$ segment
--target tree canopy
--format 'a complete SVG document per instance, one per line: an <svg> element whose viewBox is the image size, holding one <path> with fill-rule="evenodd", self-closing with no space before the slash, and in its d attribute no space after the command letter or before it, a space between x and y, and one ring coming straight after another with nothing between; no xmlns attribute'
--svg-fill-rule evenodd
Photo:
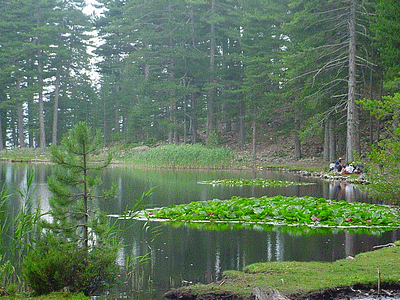
<svg viewBox="0 0 400 300"><path fill-rule="evenodd" d="M101 130L105 143L199 143L216 144L233 140L235 147L242 147L251 141L255 155L257 143L268 142L265 138L272 131L276 134L285 134L295 145L297 159L301 157L300 145L313 138L324 150L324 157L331 160L340 155L352 161L366 145L379 140L379 123L370 118L367 112L357 105L357 100L366 97L379 100L382 95L398 92L399 60L397 29L400 23L398 19L399 4L392 0L369 1L351 0L340 1L326 0L245 1L235 0L173 0L169 1L101 0L98 4L101 14L88 17L83 14L84 1L34 0L4 1L0 5L0 104L0 147L41 147L59 143L61 135L80 120ZM90 77L94 69L98 72L96 78Z"/></svg>

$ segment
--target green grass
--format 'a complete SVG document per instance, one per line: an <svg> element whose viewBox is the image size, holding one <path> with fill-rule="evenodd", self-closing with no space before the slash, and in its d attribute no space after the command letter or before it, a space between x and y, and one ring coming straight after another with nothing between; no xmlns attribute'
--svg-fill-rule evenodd
<svg viewBox="0 0 400 300"><path fill-rule="evenodd" d="M126 163L130 163L137 166L168 167L195 168L225 168L230 167L235 157L234 152L228 148L207 147L199 144L187 145L179 144L181 145L168 145L151 148L145 151L130 151L122 158Z"/></svg>
<svg viewBox="0 0 400 300"><path fill-rule="evenodd" d="M257 287L268 292L271 289L276 289L285 295L303 294L309 292L340 287L349 287L357 285L363 285L369 288L377 289L378 281L378 268L380 272L380 279L382 284L387 283L395 284L400 287L400 248L398 242L395 247L390 247L357 255L354 259L344 259L333 262L274 262L258 263L247 266L243 271L225 271L223 280L218 283L214 283L207 285L197 285L179 288L181 294L189 293L197 295L207 294L211 292L219 294L233 293L240 296L244 299L249 299L252 288Z"/></svg>
<svg viewBox="0 0 400 300"><path fill-rule="evenodd" d="M29 162L37 160L48 160L49 156L47 152L43 152L38 148L35 149L31 148L14 148L16 149L8 150L3 150L0 154L0 159L8 161L25 162Z"/></svg>

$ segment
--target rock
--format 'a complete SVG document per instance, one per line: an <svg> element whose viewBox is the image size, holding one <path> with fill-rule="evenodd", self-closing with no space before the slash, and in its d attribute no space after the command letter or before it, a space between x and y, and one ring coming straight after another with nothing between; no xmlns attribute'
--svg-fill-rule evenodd
<svg viewBox="0 0 400 300"><path fill-rule="evenodd" d="M288 300L288 298L287 298L281 294L280 293L279 291L275 290L271 290L268 292L264 291L257 287L254 287L251 294L250 299L255 300Z"/></svg>
<svg viewBox="0 0 400 300"><path fill-rule="evenodd" d="M147 146L143 145L145 146L141 146L133 148L132 151L136 151L137 152L142 151L146 151L150 149L150 148L151 147Z"/></svg>

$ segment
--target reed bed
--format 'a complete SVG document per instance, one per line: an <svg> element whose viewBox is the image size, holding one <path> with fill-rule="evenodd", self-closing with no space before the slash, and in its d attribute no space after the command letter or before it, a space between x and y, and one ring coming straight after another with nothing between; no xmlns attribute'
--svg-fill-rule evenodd
<svg viewBox="0 0 400 300"><path fill-rule="evenodd" d="M161 146L142 151L132 152L131 156L126 158L126 162L139 166L169 167L186 168L226 168L231 166L235 156L234 152L228 148L211 148L199 144L187 145L169 145Z"/></svg>

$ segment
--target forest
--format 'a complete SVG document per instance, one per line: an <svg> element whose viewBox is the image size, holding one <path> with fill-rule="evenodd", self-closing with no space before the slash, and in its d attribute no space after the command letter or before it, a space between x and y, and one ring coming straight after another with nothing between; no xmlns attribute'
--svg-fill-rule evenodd
<svg viewBox="0 0 400 300"><path fill-rule="evenodd" d="M338 155L345 155L348 161L353 161L361 151L366 150L383 138L396 136L400 82L400 2L392 0L102 0L94 3L95 12L87 14L87 3L83 0L1 0L0 5L0 149L22 147L46 149L50 144L57 145L62 135L80 121L101 130L105 145L117 143L152 145L158 143L178 144L183 143L223 144L230 140L238 149L250 144L254 155L267 132L285 136L294 149L294 156L301 159L303 142L316 139L325 161L335 160Z"/></svg>

